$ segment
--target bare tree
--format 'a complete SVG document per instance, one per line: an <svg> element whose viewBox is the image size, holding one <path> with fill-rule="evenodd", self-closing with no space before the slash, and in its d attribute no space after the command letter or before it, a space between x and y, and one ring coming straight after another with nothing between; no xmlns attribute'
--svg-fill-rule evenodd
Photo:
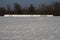
<svg viewBox="0 0 60 40"><path fill-rule="evenodd" d="M20 5L18 3L14 3L14 14L22 14L22 10Z"/></svg>
<svg viewBox="0 0 60 40"><path fill-rule="evenodd" d="M6 15L6 11L4 7L0 8L0 16L4 16L5 13Z"/></svg>
<svg viewBox="0 0 60 40"><path fill-rule="evenodd" d="M53 4L54 9L54 13L53 14L57 16L60 16L60 2L57 2Z"/></svg>
<svg viewBox="0 0 60 40"><path fill-rule="evenodd" d="M29 8L28 9L29 14L35 14L35 10L33 5L31 4Z"/></svg>
<svg viewBox="0 0 60 40"><path fill-rule="evenodd" d="M7 13L10 14L11 14L11 9L10 5L7 5Z"/></svg>

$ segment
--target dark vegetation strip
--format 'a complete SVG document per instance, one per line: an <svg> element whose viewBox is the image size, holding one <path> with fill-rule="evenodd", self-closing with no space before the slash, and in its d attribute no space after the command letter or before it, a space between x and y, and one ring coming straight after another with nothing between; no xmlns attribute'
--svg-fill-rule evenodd
<svg viewBox="0 0 60 40"><path fill-rule="evenodd" d="M60 2L55 2L50 5L48 5L46 6L45 4L40 6L37 8L34 7L32 3L30 6L31 7L25 8L22 9L20 5L18 3L14 3L14 10L11 10L11 9L10 5L7 5L7 8L1 7L0 8L0 16L3 16L7 14L14 15L49 15L60 16Z"/></svg>

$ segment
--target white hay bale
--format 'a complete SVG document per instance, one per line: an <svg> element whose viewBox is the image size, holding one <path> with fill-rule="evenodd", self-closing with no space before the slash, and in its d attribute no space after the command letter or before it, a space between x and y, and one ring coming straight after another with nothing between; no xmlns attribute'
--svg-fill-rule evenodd
<svg viewBox="0 0 60 40"><path fill-rule="evenodd" d="M46 15L49 17L53 17L53 15Z"/></svg>

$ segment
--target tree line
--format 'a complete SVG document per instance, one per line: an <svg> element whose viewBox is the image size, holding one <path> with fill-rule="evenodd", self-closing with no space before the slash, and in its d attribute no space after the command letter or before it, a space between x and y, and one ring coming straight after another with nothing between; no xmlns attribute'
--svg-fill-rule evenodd
<svg viewBox="0 0 60 40"><path fill-rule="evenodd" d="M7 9L3 7L0 7L0 16L4 16L6 14L14 15L12 14L17 15L49 15L60 16L60 2L55 2L50 5L41 4L43 5L41 5L37 8L34 7L32 3L28 8L24 8L22 9L20 5L18 3L14 3L14 10L11 10L11 9L10 5L7 5Z"/></svg>

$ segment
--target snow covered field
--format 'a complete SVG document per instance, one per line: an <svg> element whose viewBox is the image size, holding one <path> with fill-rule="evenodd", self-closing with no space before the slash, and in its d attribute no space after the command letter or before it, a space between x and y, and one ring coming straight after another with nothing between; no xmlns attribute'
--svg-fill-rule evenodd
<svg viewBox="0 0 60 40"><path fill-rule="evenodd" d="M0 17L0 40L60 40L60 17Z"/></svg>

